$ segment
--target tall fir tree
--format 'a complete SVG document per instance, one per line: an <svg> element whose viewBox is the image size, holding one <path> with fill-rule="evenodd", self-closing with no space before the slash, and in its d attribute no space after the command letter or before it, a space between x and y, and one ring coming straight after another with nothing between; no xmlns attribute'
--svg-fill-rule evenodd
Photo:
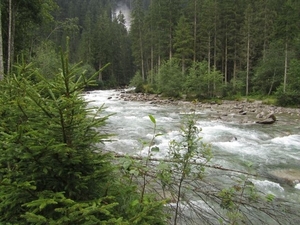
<svg viewBox="0 0 300 225"><path fill-rule="evenodd" d="M174 57L179 59L181 62L182 70L182 74L184 75L186 68L186 66L191 59L193 54L193 36L192 29L185 16L181 16L175 30L173 45L174 51Z"/></svg>

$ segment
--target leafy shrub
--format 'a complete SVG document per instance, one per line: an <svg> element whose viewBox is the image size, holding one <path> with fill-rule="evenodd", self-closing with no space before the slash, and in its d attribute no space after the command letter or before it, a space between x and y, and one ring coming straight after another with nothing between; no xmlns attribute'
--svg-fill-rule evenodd
<svg viewBox="0 0 300 225"><path fill-rule="evenodd" d="M164 96L173 97L179 97L182 91L184 78L178 62L177 60L173 59L170 60L165 62L164 62L161 66L158 73L158 89Z"/></svg>
<svg viewBox="0 0 300 225"><path fill-rule="evenodd" d="M144 88L143 86L144 82L141 74L139 71L137 71L134 76L131 80L129 86L134 87L135 87L135 92L138 93L142 92L142 93L144 92Z"/></svg>
<svg viewBox="0 0 300 225"><path fill-rule="evenodd" d="M298 93L279 93L281 94L277 94L277 105L285 107L290 106L300 106L300 94Z"/></svg>

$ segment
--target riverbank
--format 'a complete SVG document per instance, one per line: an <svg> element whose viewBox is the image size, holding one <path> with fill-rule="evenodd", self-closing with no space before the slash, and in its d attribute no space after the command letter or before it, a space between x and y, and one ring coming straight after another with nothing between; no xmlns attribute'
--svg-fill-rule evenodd
<svg viewBox="0 0 300 225"><path fill-rule="evenodd" d="M125 101L134 101L143 102L147 104L154 105L174 105L184 109L183 114L193 112L191 111L200 112L204 112L208 113L213 120L220 120L226 122L234 122L246 124L251 124L256 123L260 121L264 121L270 119L266 117L271 114L270 113L275 115L277 120L286 123L295 125L299 123L300 119L300 108L288 108L265 104L261 101L255 101L251 102L245 101L237 101L221 100L217 102L192 102L183 100L179 100L172 98L164 98L159 95L155 94L147 94L141 93L127 92L123 91L119 97Z"/></svg>
<svg viewBox="0 0 300 225"><path fill-rule="evenodd" d="M181 114L195 113L200 115L204 113L211 121L219 121L222 123L227 123L247 125L268 126L272 126L272 124L257 124L257 122L267 120L267 116L271 114L275 115L276 119L275 124L276 130L278 126L281 127L282 135L287 137L291 135L298 135L300 132L291 132L290 127L296 127L300 128L299 124L300 118L300 108L287 108L264 104L262 101L246 102L248 101L234 101L224 100L217 102L193 102L168 98L164 98L158 95L127 92L123 91L120 95L114 97L119 98L124 101L134 101L141 102L145 104L160 106L161 105L168 105L177 106L181 110ZM300 170L295 168L291 168L287 165L279 169L275 167L269 170L263 171L263 176L267 177L276 182L300 189Z"/></svg>

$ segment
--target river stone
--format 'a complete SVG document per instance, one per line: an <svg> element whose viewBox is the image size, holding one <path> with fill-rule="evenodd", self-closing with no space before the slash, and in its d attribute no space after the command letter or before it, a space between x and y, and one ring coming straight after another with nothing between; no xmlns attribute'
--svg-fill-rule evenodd
<svg viewBox="0 0 300 225"><path fill-rule="evenodd" d="M269 175L273 178L277 180L282 183L285 183L289 185L293 186L298 183L300 182L300 170L296 169L277 169L279 170L274 170L269 172Z"/></svg>

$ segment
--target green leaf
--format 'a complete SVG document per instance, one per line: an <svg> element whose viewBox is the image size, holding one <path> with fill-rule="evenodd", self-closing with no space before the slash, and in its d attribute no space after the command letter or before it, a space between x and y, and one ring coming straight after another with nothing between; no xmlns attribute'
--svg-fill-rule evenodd
<svg viewBox="0 0 300 225"><path fill-rule="evenodd" d="M47 174L48 172L47 168L43 168L43 173Z"/></svg>
<svg viewBox="0 0 300 225"><path fill-rule="evenodd" d="M35 223L39 223L41 224L42 222L46 223L47 221L48 220L44 217L40 215L36 215L36 214L30 212L26 212L24 216L20 216L23 217L28 221L26 222Z"/></svg>
<svg viewBox="0 0 300 225"><path fill-rule="evenodd" d="M155 118L151 115L149 115L149 117L152 123L155 124L156 124L156 122Z"/></svg>
<svg viewBox="0 0 300 225"><path fill-rule="evenodd" d="M272 194L268 194L267 196L266 194L266 199L268 202L272 202L275 198L276 197Z"/></svg>
<svg viewBox="0 0 300 225"><path fill-rule="evenodd" d="M159 152L160 151L159 147L155 146L157 147L152 147L151 150L153 152Z"/></svg>
<svg viewBox="0 0 300 225"><path fill-rule="evenodd" d="M133 207L139 204L139 200L135 199L137 200L135 200L131 202L131 206L133 206Z"/></svg>
<svg viewBox="0 0 300 225"><path fill-rule="evenodd" d="M138 176L139 175L139 171L137 170L133 169L129 171L129 173L135 176Z"/></svg>

